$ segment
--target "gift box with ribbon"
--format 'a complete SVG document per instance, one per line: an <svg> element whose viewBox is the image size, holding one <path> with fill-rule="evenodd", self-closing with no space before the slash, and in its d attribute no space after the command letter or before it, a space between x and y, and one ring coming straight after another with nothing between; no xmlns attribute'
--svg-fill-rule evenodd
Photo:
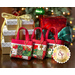
<svg viewBox="0 0 75 75"><path fill-rule="evenodd" d="M4 42L4 38L2 38L1 45L2 50L2 54L10 54L11 44L11 42Z"/></svg>
<svg viewBox="0 0 75 75"><path fill-rule="evenodd" d="M34 30L35 29L32 29L28 30L29 34L29 38L31 38L32 34ZM26 34L25 35L25 30L22 32L23 38L21 39L26 39L24 37ZM35 33L36 35L36 30Z"/></svg>
<svg viewBox="0 0 75 75"><path fill-rule="evenodd" d="M16 34L16 30L7 30L7 26L5 25L3 29L3 34L5 43L6 42L11 42L11 39L14 38L15 39Z"/></svg>
<svg viewBox="0 0 75 75"><path fill-rule="evenodd" d="M16 30L8 30L6 24L3 29L3 34L5 43L6 42L11 42L12 37L14 40L16 37ZM22 30L20 32L20 39L23 40L25 36L25 32L26 31ZM33 32L34 29L30 29L29 31L28 29L29 35L30 39ZM35 34L36 34L36 33L35 32Z"/></svg>
<svg viewBox="0 0 75 75"><path fill-rule="evenodd" d="M24 27L28 29L29 32L29 35L32 35L31 31L29 29L34 29L35 25L34 27L34 20L33 20L31 15L30 14L20 15L22 16L17 16L10 14L6 13L2 13L2 17L4 18L4 21L1 28L1 41L2 54L9 54L10 52L10 48L9 43L11 46L10 42L11 44L11 39L15 39L17 32L20 27ZM20 32L20 36L19 36L22 41L23 37L22 39L23 35L22 37L23 33L23 32L22 29ZM4 41L3 43L2 41L3 39Z"/></svg>
<svg viewBox="0 0 75 75"><path fill-rule="evenodd" d="M17 26L17 21L19 20L15 19L7 19L6 21L7 29L10 30L16 30L18 25ZM22 27L25 27L27 29L34 29L34 22L32 18L30 21L29 21L22 19L21 18L22 22Z"/></svg>

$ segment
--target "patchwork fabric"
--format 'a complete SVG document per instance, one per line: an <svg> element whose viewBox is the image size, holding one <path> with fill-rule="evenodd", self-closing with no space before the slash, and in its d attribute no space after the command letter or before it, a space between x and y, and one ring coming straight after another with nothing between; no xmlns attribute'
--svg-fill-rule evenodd
<svg viewBox="0 0 75 75"><path fill-rule="evenodd" d="M59 45L57 43L56 45L54 44L48 43L47 48L46 57L53 58L53 52L55 47Z"/></svg>
<svg viewBox="0 0 75 75"><path fill-rule="evenodd" d="M25 45L16 44L12 43L11 46L11 50L10 57L13 57L25 59L29 60L31 57L32 50L32 46L30 45L26 45L26 48Z"/></svg>
<svg viewBox="0 0 75 75"><path fill-rule="evenodd" d="M24 48L20 45L18 45L17 55L22 55L23 49Z"/></svg>
<svg viewBox="0 0 75 75"><path fill-rule="evenodd" d="M36 44L34 44L33 47L33 56L34 58L43 59L45 57L46 49L46 45Z"/></svg>

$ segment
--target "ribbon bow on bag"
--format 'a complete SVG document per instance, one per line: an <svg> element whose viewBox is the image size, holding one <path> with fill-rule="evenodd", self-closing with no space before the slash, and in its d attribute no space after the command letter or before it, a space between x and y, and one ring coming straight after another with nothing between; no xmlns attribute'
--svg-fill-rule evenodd
<svg viewBox="0 0 75 75"><path fill-rule="evenodd" d="M21 28L22 24L22 19L29 21L33 18L32 17L30 14L20 15L22 16L17 16L10 14L4 12L3 14L2 12L2 17L5 18L5 19L1 28L1 39L2 39L3 27L5 26L6 20L7 19L17 19L17 26L18 24L17 30L17 32L20 26Z"/></svg>

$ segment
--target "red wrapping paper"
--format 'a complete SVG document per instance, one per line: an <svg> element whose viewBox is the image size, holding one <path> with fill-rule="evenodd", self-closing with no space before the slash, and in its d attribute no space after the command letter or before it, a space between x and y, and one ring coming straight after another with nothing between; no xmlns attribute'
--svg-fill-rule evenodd
<svg viewBox="0 0 75 75"><path fill-rule="evenodd" d="M51 27L55 27L58 31L59 32L62 28L66 27L67 19L65 17L61 16L53 17L40 15L39 18L40 23L40 27L43 29L49 29Z"/></svg>

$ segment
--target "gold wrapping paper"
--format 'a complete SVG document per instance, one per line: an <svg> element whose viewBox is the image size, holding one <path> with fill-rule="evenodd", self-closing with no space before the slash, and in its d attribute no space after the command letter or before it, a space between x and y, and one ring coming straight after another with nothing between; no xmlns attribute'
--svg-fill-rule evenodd
<svg viewBox="0 0 75 75"><path fill-rule="evenodd" d="M16 30L18 26L16 25L7 25L7 29L10 30Z"/></svg>
<svg viewBox="0 0 75 75"><path fill-rule="evenodd" d="M12 36L4 36L4 41L7 42L11 42L12 39L16 39L16 36L12 35L14 36L10 35Z"/></svg>
<svg viewBox="0 0 75 75"><path fill-rule="evenodd" d="M2 54L10 54L10 49L12 48L8 47L2 47Z"/></svg>
<svg viewBox="0 0 75 75"><path fill-rule="evenodd" d="M35 28L34 24L30 24L32 25L28 24L28 25L21 25L27 29L34 29Z"/></svg>

